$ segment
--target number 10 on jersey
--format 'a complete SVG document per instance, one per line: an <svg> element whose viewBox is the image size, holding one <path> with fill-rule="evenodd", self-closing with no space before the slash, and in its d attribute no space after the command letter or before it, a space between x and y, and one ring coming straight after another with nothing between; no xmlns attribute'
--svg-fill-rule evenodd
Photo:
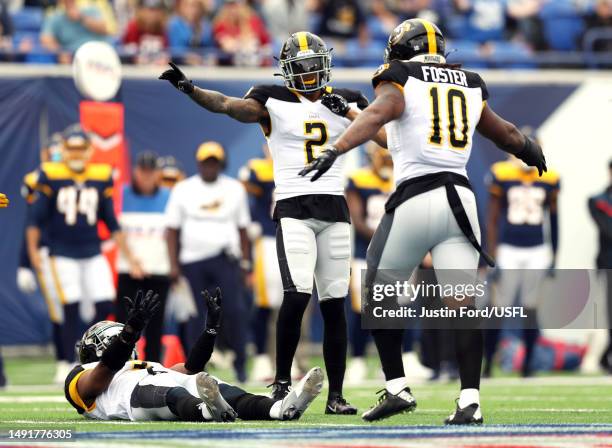
<svg viewBox="0 0 612 448"><path fill-rule="evenodd" d="M469 128L468 121L466 98L462 90L452 88L448 90L446 100L447 122L448 136L448 144L454 149L465 149L468 143L468 132ZM440 99L439 88L437 86L430 88L430 93L432 117L432 131L429 141L432 145L439 146L443 146L444 131L444 127L441 121L441 103Z"/></svg>

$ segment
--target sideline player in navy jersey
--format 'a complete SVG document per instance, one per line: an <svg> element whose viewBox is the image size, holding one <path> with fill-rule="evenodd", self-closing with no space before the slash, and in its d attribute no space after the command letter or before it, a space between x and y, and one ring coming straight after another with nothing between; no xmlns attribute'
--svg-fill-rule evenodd
<svg viewBox="0 0 612 448"><path fill-rule="evenodd" d="M54 382L58 384L63 383L65 377L71 366L65 359L61 333L63 321L63 310L58 291L54 283L50 261L48 239L46 228L42 226L40 230L39 251L42 269L33 273L27 250L27 245L25 235L20 262L17 273L17 284L21 291L27 294L34 292L38 286L42 295L45 300L52 325L52 339L54 347L56 360L56 370ZM59 132L52 135L41 151L41 162L61 161L62 136ZM21 192L27 204L27 209L31 207L36 197L36 187L40 174L40 167L25 175Z"/></svg>
<svg viewBox="0 0 612 448"><path fill-rule="evenodd" d="M497 294L495 298L495 306L513 306L516 297L528 315L523 332L523 340L526 350L521 372L524 377L532 376L531 361L539 333L536 309L537 305L538 285L548 271L554 268L558 243L558 196L560 188L559 174L550 170L540 177L536 169L528 166L514 156L510 156L508 160L494 163L487 178L490 193L487 220L487 247L491 255L495 257L499 271ZM492 359L496 348L499 330L487 331L484 376L491 376ZM550 246L545 239L545 228L547 224L550 231Z"/></svg>
<svg viewBox="0 0 612 448"><path fill-rule="evenodd" d="M221 93L196 87L174 64L160 76L204 108L212 112L225 114L241 122L259 124L264 132L273 158L276 201L274 215L277 225L278 260L284 287L284 295L277 322L276 375L271 395L280 399L289 392L291 383L291 366L299 342L302 319L312 293L315 279L324 324L323 353L330 385L326 414L355 414L357 410L342 397L342 389L346 365L347 329L344 302L350 282L350 218L344 195L344 179L342 173L342 160L315 185L295 174L314 159L328 142L336 139L348 126L359 110L367 107L367 100L359 91L332 88L328 85L331 77L331 52L321 38L309 32L299 32L291 35L282 48L278 62L286 85L261 85L252 87L243 98L229 97ZM386 146L386 135L382 131L371 138Z"/></svg>
<svg viewBox="0 0 612 448"><path fill-rule="evenodd" d="M493 266L493 260L482 251L475 199L467 175L466 167L476 129L506 152L514 154L529 165L537 167L540 175L547 170L541 147L522 133L512 124L502 119L487 105L488 93L485 83L478 74L446 63L444 36L434 24L421 18L403 21L391 34L385 53L385 62L372 77L376 100L358 116L344 133L324 148L320 155L299 174L304 176L314 171L313 182L331 169L339 156L373 138L383 125L387 131L389 149L392 155L397 189L386 204L386 212L373 237L367 252L366 288L370 291L374 283L384 283L385 269L411 273L430 250L439 284L453 286L457 282L452 270L459 270L470 277L461 283L475 280L480 254ZM483 422L479 392L483 344L481 329L475 328L461 328L462 322L455 320L453 329L461 381L461 390L455 412L446 419L446 424L475 424ZM402 330L380 329L372 331L386 378L386 387L377 404L362 416L367 421L376 420L416 408L416 402L409 389L402 364ZM453 296L442 298L448 306L457 306Z"/></svg>
<svg viewBox="0 0 612 448"><path fill-rule="evenodd" d="M91 300L95 306L95 321L104 320L113 310L112 302L115 293L111 270L106 258L101 254L100 241L98 234L98 221L104 221L120 249L126 256L135 275L143 275L137 260L131 254L118 225L113 208L113 186L112 169L109 165L88 163L93 151L89 137L79 125L72 125L63 132L62 162L47 162L42 164L36 185L36 195L30 208L26 233L28 255L32 266L36 271L40 271L43 265L39 251L41 231L44 227L47 233L50 257L50 265L55 288L63 305L64 324L62 331L64 354L68 362L74 362L74 346L80 335L80 301Z"/></svg>

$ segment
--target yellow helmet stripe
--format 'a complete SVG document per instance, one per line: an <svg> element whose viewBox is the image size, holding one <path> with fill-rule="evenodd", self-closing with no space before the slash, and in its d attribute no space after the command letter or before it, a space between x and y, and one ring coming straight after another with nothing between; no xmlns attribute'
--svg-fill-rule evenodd
<svg viewBox="0 0 612 448"><path fill-rule="evenodd" d="M437 42L436 38L435 29L432 23L426 20L422 19L417 19L422 23L425 28L427 32L428 46L429 54L437 54Z"/></svg>
<svg viewBox="0 0 612 448"><path fill-rule="evenodd" d="M298 32L297 34L298 42L300 49L300 51L304 51L308 50L308 47L307 36L306 32Z"/></svg>

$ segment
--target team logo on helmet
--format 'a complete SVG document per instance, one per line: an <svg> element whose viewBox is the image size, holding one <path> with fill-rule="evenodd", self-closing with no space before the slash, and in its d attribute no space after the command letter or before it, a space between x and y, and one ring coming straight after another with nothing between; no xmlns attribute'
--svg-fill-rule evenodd
<svg viewBox="0 0 612 448"><path fill-rule="evenodd" d="M406 32L409 32L412 27L411 23L406 21L405 21L394 29L390 37L390 41L391 45L394 45L398 43Z"/></svg>

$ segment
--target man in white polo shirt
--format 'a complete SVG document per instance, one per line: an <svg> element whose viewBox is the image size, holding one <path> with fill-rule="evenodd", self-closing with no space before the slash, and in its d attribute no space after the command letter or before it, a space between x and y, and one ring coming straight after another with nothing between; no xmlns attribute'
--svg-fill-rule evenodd
<svg viewBox="0 0 612 448"><path fill-rule="evenodd" d="M246 228L250 222L250 216L246 191L240 182L221 173L225 165L225 153L221 145L215 142L204 142L198 149L196 155L199 173L177 183L172 191L166 208L167 230L167 240L170 257L172 280L182 274L188 280L196 302L198 315L187 322L184 327L183 340L187 352L199 335L205 322L206 306L199 298L199 291L220 287L224 292L224 314L227 343L235 354L234 365L239 381L245 381L245 351L248 310L242 289L241 269L250 270L250 251Z"/></svg>

